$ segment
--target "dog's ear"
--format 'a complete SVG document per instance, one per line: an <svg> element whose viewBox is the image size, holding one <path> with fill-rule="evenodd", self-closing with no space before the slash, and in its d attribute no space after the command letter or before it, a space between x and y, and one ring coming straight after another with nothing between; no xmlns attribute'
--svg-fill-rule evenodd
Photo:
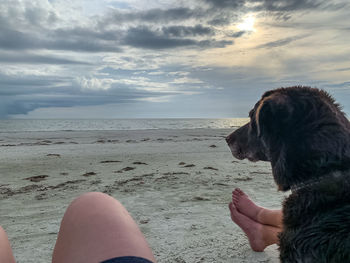
<svg viewBox="0 0 350 263"><path fill-rule="evenodd" d="M279 138L284 132L288 130L287 124L290 120L293 112L293 108L290 101L284 96L280 94L273 94L269 96L262 99L259 104L257 108L255 113L255 117L257 128L257 133L258 137L266 136L270 135L275 138Z"/></svg>

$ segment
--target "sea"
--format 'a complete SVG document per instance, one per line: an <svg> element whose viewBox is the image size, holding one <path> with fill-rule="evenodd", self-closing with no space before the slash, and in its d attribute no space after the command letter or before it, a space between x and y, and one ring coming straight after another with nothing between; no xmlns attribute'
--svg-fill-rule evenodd
<svg viewBox="0 0 350 263"><path fill-rule="evenodd" d="M246 118L234 118L212 119L192 119L188 118L184 119L177 119L171 118L173 119L12 119L0 120L0 133L17 132L55 131L92 131L96 130L99 131L103 130L107 131L120 130L139 130L162 129L199 129L203 128L210 129L225 129L239 127L247 123L250 119Z"/></svg>

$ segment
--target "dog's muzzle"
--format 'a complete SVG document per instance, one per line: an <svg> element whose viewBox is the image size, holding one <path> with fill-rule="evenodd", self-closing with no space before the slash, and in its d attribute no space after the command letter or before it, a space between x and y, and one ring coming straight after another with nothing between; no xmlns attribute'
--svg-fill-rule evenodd
<svg viewBox="0 0 350 263"><path fill-rule="evenodd" d="M232 155L236 158L240 160L242 160L246 157L245 156L241 147L236 143L234 138L234 134L230 134L230 135L226 137L226 141L231 151Z"/></svg>

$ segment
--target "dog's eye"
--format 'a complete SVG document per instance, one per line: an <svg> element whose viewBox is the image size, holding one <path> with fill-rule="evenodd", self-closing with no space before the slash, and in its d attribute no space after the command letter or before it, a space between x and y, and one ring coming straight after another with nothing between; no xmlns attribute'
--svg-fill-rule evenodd
<svg viewBox="0 0 350 263"><path fill-rule="evenodd" d="M248 133L249 133L251 137L256 137L257 135L257 128L256 123L252 118L251 120L248 127Z"/></svg>

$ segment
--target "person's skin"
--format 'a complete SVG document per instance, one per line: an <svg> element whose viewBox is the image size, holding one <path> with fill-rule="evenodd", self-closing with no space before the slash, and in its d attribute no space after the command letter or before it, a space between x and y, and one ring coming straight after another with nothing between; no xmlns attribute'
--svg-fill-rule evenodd
<svg viewBox="0 0 350 263"><path fill-rule="evenodd" d="M3 263L15 263L15 261L9 241L6 233L2 227L0 225L0 262Z"/></svg>
<svg viewBox="0 0 350 263"><path fill-rule="evenodd" d="M282 210L271 210L258 206L252 201L249 198L243 191L237 188L232 193L232 201L229 205L232 220L244 231L247 236L252 249L257 252L262 252L267 246L278 243L278 235L282 230Z"/></svg>
<svg viewBox="0 0 350 263"><path fill-rule="evenodd" d="M59 263L63 262L68 263L77 263L100 262L111 258L125 256L133 256L142 257L156 263L156 261L143 235L136 224L127 211L117 200L105 194L99 193L87 193L74 200L68 208L62 220L56 244L54 250L52 260L53 263Z"/></svg>
<svg viewBox="0 0 350 263"><path fill-rule="evenodd" d="M115 199L108 195L102 193L92 192L83 195L77 198L69 205L62 220L52 258L52 263L94 263L117 257L128 256L142 257L151 261L156 262L152 252L138 227L125 208ZM1 228L0 237L0 263L15 263L6 233Z"/></svg>

